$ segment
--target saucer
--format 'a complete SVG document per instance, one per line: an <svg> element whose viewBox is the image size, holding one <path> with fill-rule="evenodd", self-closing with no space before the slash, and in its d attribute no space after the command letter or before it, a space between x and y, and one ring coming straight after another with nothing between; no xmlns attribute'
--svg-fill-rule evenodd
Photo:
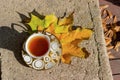
<svg viewBox="0 0 120 80"><path fill-rule="evenodd" d="M47 32L41 33L43 32L38 32L45 35L48 36L49 40L50 38L50 49L48 53L43 56L39 57L41 58L36 58L31 56L26 52L25 48L25 44L26 42L23 44L22 57L26 64L30 67L37 70L44 70L49 69L53 67L57 64L59 63L61 55L62 49L61 45L59 41L54 35ZM32 34L36 34L38 33L34 33Z"/></svg>

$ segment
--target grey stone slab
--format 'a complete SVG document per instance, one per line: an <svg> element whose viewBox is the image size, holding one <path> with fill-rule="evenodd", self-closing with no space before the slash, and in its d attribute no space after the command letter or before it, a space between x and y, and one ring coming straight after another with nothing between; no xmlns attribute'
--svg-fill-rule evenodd
<svg viewBox="0 0 120 80"><path fill-rule="evenodd" d="M101 22L100 16L99 5L98 0L4 0L0 1L0 44L1 62L2 80L113 80L112 77L111 71L108 58L106 51L105 43L104 38ZM83 41L80 45L83 47L87 47L85 48L92 54L86 59L82 59L74 57L72 62L70 65L61 63L53 68L48 70L42 71L37 71L31 68L24 66L21 57L20 52L22 43L23 43L26 37L26 34L22 32L23 29L16 25L14 27L15 29L13 30L11 25L12 23L16 23L21 25L23 25L18 22L21 20L17 12L23 13L24 14L28 16L28 12L34 11L32 10L34 9L43 15L52 14L52 13L60 17L64 16L65 11L67 15L74 11L74 25L77 26L81 26L89 28L93 28L94 32L93 36L87 41Z"/></svg>

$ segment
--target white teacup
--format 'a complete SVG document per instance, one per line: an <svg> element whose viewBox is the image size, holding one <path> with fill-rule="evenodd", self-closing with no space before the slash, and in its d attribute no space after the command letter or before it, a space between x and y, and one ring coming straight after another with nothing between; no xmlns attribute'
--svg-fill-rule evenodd
<svg viewBox="0 0 120 80"><path fill-rule="evenodd" d="M34 58L40 58L48 54L50 49L50 40L48 36L48 35L43 34L39 32L37 33L35 33L28 37L28 39L26 41L25 46L24 44L25 49L28 54L29 55L33 57Z"/></svg>
<svg viewBox="0 0 120 80"><path fill-rule="evenodd" d="M22 56L25 62L28 66L33 68L37 70L43 70L52 68L54 66L59 63L61 55L62 49L61 45L59 41L56 37L56 36L48 32L43 32L45 33L39 32L37 33L35 33L29 36L24 44L22 52ZM37 56L34 54L33 53L35 52L32 52L30 46L34 48L32 49L36 51L38 50L38 55ZM46 51L42 53L42 56L41 53L39 55L39 51L40 53L39 49L43 49L43 51ZM33 44L37 42L33 40L38 40L38 44ZM36 39L37 36L39 39ZM41 39L42 38L43 41L42 42ZM47 47L46 45L47 43ZM45 40L45 43L44 41Z"/></svg>

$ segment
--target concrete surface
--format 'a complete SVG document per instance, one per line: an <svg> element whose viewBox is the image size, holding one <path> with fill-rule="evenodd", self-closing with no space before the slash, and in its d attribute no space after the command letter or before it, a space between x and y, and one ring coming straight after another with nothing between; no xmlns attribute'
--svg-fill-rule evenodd
<svg viewBox="0 0 120 80"><path fill-rule="evenodd" d="M99 5L98 0L48 0L3 0L1 1L0 2L0 44L1 62L2 80L113 80L112 77L111 71L108 58L106 51L101 22L100 18ZM16 25L14 26L10 24L15 23L22 25L18 22L21 20L17 12L23 13L24 14L28 16L28 12L34 11L33 10L33 9L44 15L53 13L59 17L61 17L64 15L65 11L67 15L74 11L74 23L75 27L77 25L90 28L93 28L94 32L93 36L91 37L89 41L85 41L81 44L82 46L87 48L87 49L91 54L87 59L73 58L71 65L69 65L61 63L57 66L51 69L43 71L37 71L24 65L24 64L21 58L21 50L22 44L26 38L27 34L22 31L23 29ZM16 29L12 29L13 26Z"/></svg>

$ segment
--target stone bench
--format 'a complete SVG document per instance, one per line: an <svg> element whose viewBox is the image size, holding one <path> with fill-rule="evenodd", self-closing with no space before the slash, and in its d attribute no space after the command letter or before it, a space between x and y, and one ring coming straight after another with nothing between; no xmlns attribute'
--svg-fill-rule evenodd
<svg viewBox="0 0 120 80"><path fill-rule="evenodd" d="M111 71L107 54L105 45L104 36L102 28L101 19L98 0L18 0L2 0L4 1L0 1L0 42L1 64L1 70L2 74L1 76L2 80L113 80L112 77ZM18 12L22 13L26 15L34 9L43 15L52 14L52 13L59 17L62 17L65 13L68 15L72 12L74 11L74 25L77 26L81 26L89 28L93 28L94 32L93 36L87 41L84 41L80 44L87 49L91 54L87 59L82 59L74 57L72 62L70 65L61 63L53 68L48 70L42 71L38 71L28 67L22 65L21 56L20 54L21 46L25 37L24 32L23 34L22 29L17 26L18 25L14 26L15 30L14 31L11 27L11 23L17 23L21 25L23 25L18 22L21 20L17 12Z"/></svg>

